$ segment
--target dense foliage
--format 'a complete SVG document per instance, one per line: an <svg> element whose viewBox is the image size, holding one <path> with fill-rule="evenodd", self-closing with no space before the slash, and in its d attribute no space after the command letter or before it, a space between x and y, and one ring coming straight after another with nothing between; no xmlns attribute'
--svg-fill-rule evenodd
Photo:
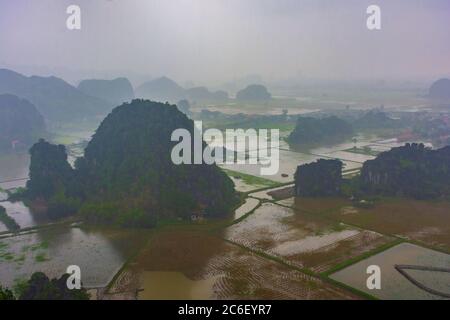
<svg viewBox="0 0 450 320"><path fill-rule="evenodd" d="M14 149L16 150L26 148L33 144L40 138L45 136L45 123L43 117L37 110L35 106L26 100L22 99L10 94L0 94L0 151L8 151Z"/></svg>
<svg viewBox="0 0 450 320"><path fill-rule="evenodd" d="M67 155L65 147L62 145L53 145L42 139L30 149L30 154L31 158L30 163L30 178L27 184L27 192L30 197L35 198L40 198L48 200L59 192L65 193L70 186L73 178L73 171L67 160Z"/></svg>
<svg viewBox="0 0 450 320"><path fill-rule="evenodd" d="M14 295L12 291L6 288L3 288L0 284L0 301L3 300L15 300L15 299Z"/></svg>
<svg viewBox="0 0 450 320"><path fill-rule="evenodd" d="M339 160L331 160L319 159L318 161L311 163L298 166L295 175L295 195L303 197L318 197L337 196L341 194L342 174L342 169L343 163Z"/></svg>
<svg viewBox="0 0 450 320"><path fill-rule="evenodd" d="M81 81L78 87L79 90L91 96L96 97L109 102L114 105L118 105L122 103L131 101L134 97L134 91L130 82L127 78L118 78L111 80L99 80L95 79L85 80Z"/></svg>
<svg viewBox="0 0 450 320"><path fill-rule="evenodd" d="M394 148L390 151L381 153L376 159L365 162L362 169L360 179L361 189L364 193L385 195L392 196L403 196L424 199L450 195L450 146L436 150L426 149L423 144L406 144L405 146Z"/></svg>
<svg viewBox="0 0 450 320"><path fill-rule="evenodd" d="M265 86L253 84L254 85L250 85L243 89L238 92L237 91L236 98L237 100L245 102L256 102L267 101L271 99L271 94L270 94Z"/></svg>
<svg viewBox="0 0 450 320"><path fill-rule="evenodd" d="M28 281L21 286L18 300L89 300L90 296L85 288L77 289L68 289L67 284L68 274L64 274L58 279L49 279L43 272L34 272ZM7 290L9 299L15 299L12 295L11 291Z"/></svg>
<svg viewBox="0 0 450 320"><path fill-rule="evenodd" d="M289 144L295 147L312 147L321 144L336 143L349 138L353 135L353 130L350 124L345 121L334 116L322 118L303 117L299 117L297 121L295 129L291 133L288 138Z"/></svg>
<svg viewBox="0 0 450 320"><path fill-rule="evenodd" d="M186 128L193 137L194 126L193 121L189 119L173 105L141 100L134 100L114 109L101 124L85 150L85 156L76 160L76 169L71 169L66 160L65 150L60 146L55 146L42 141L35 145L31 150L30 181L28 185L30 195L43 197L57 208L56 212L78 211L89 221L96 223L116 224L124 226L151 226L159 219L188 218L194 213L212 217L226 215L237 201L232 181L215 165L198 164L192 165L187 164L175 165L171 159L171 151L176 142L171 142L171 134L175 129Z"/></svg>

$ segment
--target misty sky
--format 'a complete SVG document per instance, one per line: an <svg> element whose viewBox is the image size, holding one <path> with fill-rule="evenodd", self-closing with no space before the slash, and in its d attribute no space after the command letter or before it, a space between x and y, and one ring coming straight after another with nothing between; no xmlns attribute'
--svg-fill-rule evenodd
<svg viewBox="0 0 450 320"><path fill-rule="evenodd" d="M353 79L358 78L381 79L450 76L450 1L445 0L237 0L45 0L0 0L0 67L12 68L22 72L51 72L72 81L85 76L97 77L130 76L136 75L149 78L166 75L181 82L191 80L198 84L219 83L250 74L259 74L266 80L301 77L331 79ZM366 27L366 7L371 4L378 4L382 11L382 31L369 31ZM79 32L66 29L66 7L74 3L81 7L82 28Z"/></svg>

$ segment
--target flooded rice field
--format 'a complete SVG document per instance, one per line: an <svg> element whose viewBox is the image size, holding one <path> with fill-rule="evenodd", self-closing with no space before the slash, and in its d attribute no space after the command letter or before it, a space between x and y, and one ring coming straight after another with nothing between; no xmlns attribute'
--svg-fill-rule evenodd
<svg viewBox="0 0 450 320"><path fill-rule="evenodd" d="M356 297L340 288L333 286L318 279L259 256L235 245L228 243L213 235L196 231L177 231L161 231L151 239L148 246L132 261L128 265L115 280L105 298L115 299L120 298L140 298L159 299L170 298L203 299L351 299ZM174 289L167 292L166 285Z"/></svg>
<svg viewBox="0 0 450 320"><path fill-rule="evenodd" d="M449 216L450 210L450 202L446 201L421 201L409 199L384 199L381 201L377 202L373 208L366 209L356 208L348 204L344 204L340 207L335 207L335 210L331 210L326 214L335 219L337 219L349 224L356 225L362 228L373 230L385 234L390 234L413 240L420 241L428 245L450 252L450 220ZM315 201L318 207L322 206L321 201Z"/></svg>
<svg viewBox="0 0 450 320"><path fill-rule="evenodd" d="M50 277L60 277L66 270L69 265L78 265L81 269L82 284L87 287L101 287L106 286L126 260L141 246L144 238L144 233L137 230L132 231L107 229L91 229L65 226L61 225L37 230L29 233L8 237L0 238L0 282L3 286L12 287L19 281L30 277L33 272L43 271Z"/></svg>
<svg viewBox="0 0 450 320"><path fill-rule="evenodd" d="M269 194L272 193L270 192L281 190L289 187L293 187L295 185L293 184L288 184L290 185L286 185L274 188L264 190L255 192L248 195L251 197L259 199L272 200L274 200L273 196Z"/></svg>
<svg viewBox="0 0 450 320"><path fill-rule="evenodd" d="M5 189L9 189L13 188L24 187L26 183L26 178L28 178L29 164L30 159L28 153L15 153L13 154L0 154L0 188Z"/></svg>
<svg viewBox="0 0 450 320"><path fill-rule="evenodd" d="M229 240L249 248L275 256L290 264L301 268L306 267L318 272L322 272L327 270L339 263L392 241L390 237L383 236L375 232L357 229L351 227L338 222L331 221L296 210L269 203L265 203L242 221L226 229L225 237Z"/></svg>
<svg viewBox="0 0 450 320"><path fill-rule="evenodd" d="M432 250L408 243L403 243L396 246L348 267L333 274L331 278L368 293L382 299L443 299L444 297L433 294L414 284L400 273L395 267L395 265L409 265L421 267L430 267L450 269L450 255ZM412 278L424 286L428 288L445 294L450 295L450 272L445 272L422 270L405 270ZM366 272L368 266L375 265L380 266L381 272L381 289L369 290L366 284L368 276Z"/></svg>
<svg viewBox="0 0 450 320"><path fill-rule="evenodd" d="M6 213L12 218L14 219L21 229L26 228L34 227L36 226L45 224L50 222L46 215L41 213L33 213L31 209L26 206L23 202L0 201L0 205L6 209ZM0 227L0 231L4 231L8 230L1 230Z"/></svg>

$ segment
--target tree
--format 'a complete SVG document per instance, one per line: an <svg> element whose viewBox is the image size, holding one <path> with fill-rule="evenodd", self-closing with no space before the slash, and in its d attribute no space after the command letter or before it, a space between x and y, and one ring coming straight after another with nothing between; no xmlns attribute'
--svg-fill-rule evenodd
<svg viewBox="0 0 450 320"><path fill-rule="evenodd" d="M15 298L12 291L6 288L3 288L0 284L0 300L15 300Z"/></svg>
<svg viewBox="0 0 450 320"><path fill-rule="evenodd" d="M77 289L68 289L67 284L68 274L64 274L58 279L49 279L43 272L35 272L27 282L24 287L18 299L21 300L89 300L90 296L85 288Z"/></svg>
<svg viewBox="0 0 450 320"><path fill-rule="evenodd" d="M291 146L298 147L309 147L322 144L339 142L349 138L353 135L353 130L350 124L345 121L334 116L322 118L303 117L299 117L297 121L295 129L291 133L288 138L288 141Z"/></svg>
<svg viewBox="0 0 450 320"><path fill-rule="evenodd" d="M342 174L342 169L343 163L339 160L331 160L319 159L318 161L304 165L298 166L295 175L295 192L296 196L309 197L318 197L337 196L341 194Z"/></svg>

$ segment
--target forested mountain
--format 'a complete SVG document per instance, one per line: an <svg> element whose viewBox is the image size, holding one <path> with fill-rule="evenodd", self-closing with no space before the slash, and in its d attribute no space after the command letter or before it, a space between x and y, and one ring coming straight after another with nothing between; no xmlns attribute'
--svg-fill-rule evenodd
<svg viewBox="0 0 450 320"><path fill-rule="evenodd" d="M44 117L52 121L71 121L91 116L106 114L112 109L112 105L105 101L85 94L63 80L55 77L45 77L35 76L27 77L13 71L5 69L0 69L0 94L12 94L28 100L33 103Z"/></svg>
<svg viewBox="0 0 450 320"><path fill-rule="evenodd" d="M365 162L361 172L361 188L363 192L371 194L378 194L390 196L403 196L412 197L420 199L432 198L450 195L450 146L436 150L426 149L423 144L406 144L405 146L399 147L386 152L381 153L376 159Z"/></svg>
<svg viewBox="0 0 450 320"><path fill-rule="evenodd" d="M156 101L165 102L171 102L173 103L185 98L185 90L179 85L174 81L166 77L162 77L144 83L136 89L135 94L137 98L141 98L148 99Z"/></svg>
<svg viewBox="0 0 450 320"><path fill-rule="evenodd" d="M295 195L302 197L323 197L336 196L340 195L342 180L342 170L343 164L340 160L320 159L318 161L311 163L298 166L295 175Z"/></svg>
<svg viewBox="0 0 450 320"><path fill-rule="evenodd" d="M321 144L336 143L349 138L353 135L353 130L351 125L345 121L334 116L322 118L303 117L299 117L297 121L295 129L291 133L288 138L289 144L295 147L312 147Z"/></svg>
<svg viewBox="0 0 450 320"><path fill-rule="evenodd" d="M79 200L80 205L77 209L87 220L96 223L116 224L124 226L152 226L157 219L187 218L194 214L214 217L226 215L237 201L233 183L216 165L196 164L190 165L186 164L174 165L171 159L171 151L176 142L171 142L171 134L175 129L186 128L193 137L194 123L173 105L141 100L133 100L114 109L103 121L85 150L85 157L77 159L75 170L67 168L64 151L61 146L52 146L42 140L31 149L31 177L28 187L30 196L45 196L53 207L64 208L71 212Z"/></svg>
<svg viewBox="0 0 450 320"><path fill-rule="evenodd" d="M64 193L70 188L74 175L74 171L67 161L67 155L65 146L51 144L42 139L38 143L34 144L30 150L31 161L30 164L30 178L27 184L27 193L33 198L40 198L48 200L59 192Z"/></svg>
<svg viewBox="0 0 450 320"><path fill-rule="evenodd" d="M127 78L118 78L111 80L99 80L95 79L85 80L81 81L78 87L79 90L88 95L99 98L110 103L114 105L119 105L124 102L128 102L134 99L134 92L131 84Z"/></svg>
<svg viewBox="0 0 450 320"><path fill-rule="evenodd" d="M429 95L428 95L430 98L435 99L450 100L450 79L442 79L435 81L431 86L429 90Z"/></svg>
<svg viewBox="0 0 450 320"><path fill-rule="evenodd" d="M38 111L35 106L26 100L18 98L19 97L9 94L0 94L0 151L5 151L18 150L27 148L37 141L46 134L46 128L44 120L42 116Z"/></svg>
<svg viewBox="0 0 450 320"><path fill-rule="evenodd" d="M250 85L236 93L236 98L238 101L247 102L258 102L269 101L271 98L271 94L270 94L265 86L253 84L254 85Z"/></svg>

